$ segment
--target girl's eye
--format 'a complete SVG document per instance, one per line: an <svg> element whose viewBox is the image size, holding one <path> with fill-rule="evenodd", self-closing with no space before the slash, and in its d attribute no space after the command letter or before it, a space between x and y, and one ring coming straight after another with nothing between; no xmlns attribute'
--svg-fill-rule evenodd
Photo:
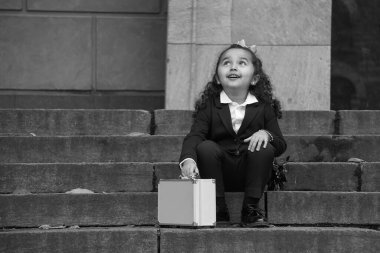
<svg viewBox="0 0 380 253"><path fill-rule="evenodd" d="M225 61L221 64L223 65L224 65L224 66L229 64L231 62L227 61Z"/></svg>
<svg viewBox="0 0 380 253"><path fill-rule="evenodd" d="M241 60L240 65L246 66L248 64L244 61L242 61Z"/></svg>

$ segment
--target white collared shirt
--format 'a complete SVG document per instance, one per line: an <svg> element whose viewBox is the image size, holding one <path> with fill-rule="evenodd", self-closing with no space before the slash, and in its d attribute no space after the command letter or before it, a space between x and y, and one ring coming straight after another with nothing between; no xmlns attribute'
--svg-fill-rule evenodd
<svg viewBox="0 0 380 253"><path fill-rule="evenodd" d="M240 128L245 115L246 105L248 104L252 104L258 102L257 98L253 95L250 93L248 93L246 100L241 104L232 101L223 90L220 94L220 103L224 104L228 104L229 106L230 111L233 130L234 130L236 134Z"/></svg>

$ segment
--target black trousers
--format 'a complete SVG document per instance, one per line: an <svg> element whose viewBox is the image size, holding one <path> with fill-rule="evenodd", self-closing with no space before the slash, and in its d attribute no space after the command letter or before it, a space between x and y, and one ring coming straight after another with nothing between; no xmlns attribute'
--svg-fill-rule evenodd
<svg viewBox="0 0 380 253"><path fill-rule="evenodd" d="M237 155L222 150L218 144L210 140L206 140L198 145L197 150L197 163L200 175L201 178L206 179L212 178L216 180L216 197L224 197L225 191L232 192L245 192L245 197L261 198L264 191L265 187L271 176L274 156L274 148L269 142L266 148L261 148L260 151L256 151L252 152L248 150Z"/></svg>

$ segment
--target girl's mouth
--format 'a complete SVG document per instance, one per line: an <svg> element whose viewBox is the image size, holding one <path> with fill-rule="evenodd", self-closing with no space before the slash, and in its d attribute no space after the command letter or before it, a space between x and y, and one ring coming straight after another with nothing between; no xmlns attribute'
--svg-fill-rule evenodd
<svg viewBox="0 0 380 253"><path fill-rule="evenodd" d="M240 76L236 74L231 74L227 75L227 78L230 79L236 79L240 78Z"/></svg>

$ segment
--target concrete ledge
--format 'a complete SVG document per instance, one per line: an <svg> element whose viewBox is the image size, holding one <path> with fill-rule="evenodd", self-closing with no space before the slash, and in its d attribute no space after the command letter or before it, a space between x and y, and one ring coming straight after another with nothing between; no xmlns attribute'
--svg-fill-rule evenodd
<svg viewBox="0 0 380 253"><path fill-rule="evenodd" d="M61 92L53 94L41 92L29 94L27 92L24 94L0 94L0 108L15 108L34 109L38 108L45 109L76 109L80 108L85 109L137 109L152 110L164 107L164 96L161 92L155 93L147 93L125 92L119 91L117 92L98 92L94 94L82 94Z"/></svg>
<svg viewBox="0 0 380 253"><path fill-rule="evenodd" d="M276 192L267 192L267 209L268 221L274 224L319 224L376 225L380 225L380 214L379 210L380 202L380 193L368 193L328 192L284 192L278 191Z"/></svg>
<svg viewBox="0 0 380 253"><path fill-rule="evenodd" d="M0 135L29 135L32 133L37 136L72 135L121 135L133 133L143 133L150 134L151 115L148 111L138 110L48 110L22 110L14 109L12 110L0 109L0 118L2 119L0 123Z"/></svg>
<svg viewBox="0 0 380 253"><path fill-rule="evenodd" d="M22 0L0 0L0 10L21 10L22 8Z"/></svg>
<svg viewBox="0 0 380 253"><path fill-rule="evenodd" d="M379 251L380 247L378 242L380 238L380 232L368 229L346 228L317 228L309 227L293 228L286 227L282 228L248 229L227 228L205 229L194 230L184 229L161 229L160 252L164 253L175 252L232 252L258 252L262 253L305 252L315 253L324 252L345 252L349 253L362 252L374 253Z"/></svg>
<svg viewBox="0 0 380 253"><path fill-rule="evenodd" d="M130 228L126 227L116 228L87 228L73 229L51 230L24 229L16 230L3 230L0 234L0 252L33 252L46 253L57 252L58 249L60 253L70 253L74 252L89 253L97 252L102 253L107 253L111 252L115 253L128 252L157 252L157 228Z"/></svg>
<svg viewBox="0 0 380 253"><path fill-rule="evenodd" d="M0 137L0 160L4 163L72 163L87 162L91 163L104 162L146 162L169 161L176 161L178 160L183 138L182 136L174 136L170 137L164 136L76 136L74 137Z"/></svg>
<svg viewBox="0 0 380 253"><path fill-rule="evenodd" d="M286 175L287 181L285 184L285 190L300 191L358 191L360 170L357 164L351 163L335 163L288 163L286 166L287 171Z"/></svg>
<svg viewBox="0 0 380 253"><path fill-rule="evenodd" d="M283 118L278 120L278 121L283 134L304 135L333 134L334 132L334 127L335 111L283 111ZM156 134L168 135L187 134L190 130L193 121L192 116L193 110L154 110L155 120Z"/></svg>
<svg viewBox="0 0 380 253"><path fill-rule="evenodd" d="M361 190L364 192L380 192L380 163L363 163L362 172L362 183Z"/></svg>
<svg viewBox="0 0 380 253"><path fill-rule="evenodd" d="M107 226L137 224L155 224L157 217L157 193L122 193L116 194L49 194L27 195L0 195L0 227L37 227L44 224L55 225L101 226Z"/></svg>
<svg viewBox="0 0 380 253"><path fill-rule="evenodd" d="M106 12L129 13L156 13L160 12L161 0L144 0L144 4L142 4L136 0L109 0L105 1L99 0L68 0L64 1L56 0L28 0L28 10L41 11L59 11L82 12Z"/></svg>
<svg viewBox="0 0 380 253"><path fill-rule="evenodd" d="M340 118L340 134L350 135L349 134L355 135L358 134L380 134L380 110L373 110L369 111L363 110L358 111L352 110L344 110L338 111Z"/></svg>
<svg viewBox="0 0 380 253"><path fill-rule="evenodd" d="M148 192L152 191L153 165L149 163L96 163L94 164L0 164L0 193L10 193L20 191L35 193L62 193L77 188L84 188L98 193L107 192Z"/></svg>

